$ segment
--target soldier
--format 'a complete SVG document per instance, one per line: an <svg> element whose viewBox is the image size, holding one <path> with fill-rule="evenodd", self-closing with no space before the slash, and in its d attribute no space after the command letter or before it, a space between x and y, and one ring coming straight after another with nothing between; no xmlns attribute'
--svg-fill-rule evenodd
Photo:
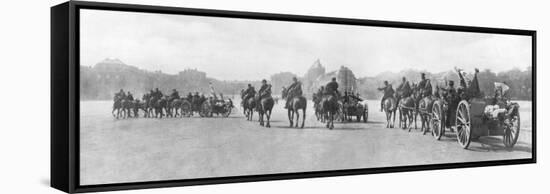
<svg viewBox="0 0 550 194"><path fill-rule="evenodd" d="M259 96L259 100L263 99L261 98L269 97L271 94L271 85L266 83L268 82L264 79L263 79L261 83L262 83L261 87L258 92Z"/></svg>
<svg viewBox="0 0 550 194"><path fill-rule="evenodd" d="M289 107L290 99L294 98L296 96L301 96L302 94L301 82L298 81L296 77L293 77L293 83L288 87L287 92L287 97L285 105L285 108L287 108Z"/></svg>
<svg viewBox="0 0 550 194"><path fill-rule="evenodd" d="M126 100L131 101L133 101L134 100L133 95L129 92L131 91L128 91L126 96Z"/></svg>
<svg viewBox="0 0 550 194"><path fill-rule="evenodd" d="M409 83L404 76L402 79L402 83L398 86L397 91L400 96L397 96L398 100L398 102L400 98L404 98L410 96L411 92L411 88Z"/></svg>
<svg viewBox="0 0 550 194"><path fill-rule="evenodd" d="M330 95L334 95L335 97L339 99L340 98L340 94L338 90L339 85L338 84L335 77L333 77L330 82L326 84L325 88L326 92L326 94Z"/></svg>
<svg viewBox="0 0 550 194"><path fill-rule="evenodd" d="M187 99L190 103L192 101L193 97L193 96L192 92L189 92L187 96Z"/></svg>
<svg viewBox="0 0 550 194"><path fill-rule="evenodd" d="M442 89L444 91L444 95L443 97L447 102L449 104L449 108L447 112L446 118L452 118L451 115L451 114L455 114L455 111L458 104L458 94L454 86L454 81L450 80L452 81L448 81L448 85L446 88ZM450 126L451 119L447 119L446 122L446 126Z"/></svg>
<svg viewBox="0 0 550 194"><path fill-rule="evenodd" d="M124 93L123 89L119 89L121 90L117 93L115 93L115 99L123 99L127 96L125 96L125 91Z"/></svg>
<svg viewBox="0 0 550 194"><path fill-rule="evenodd" d="M244 93L244 100L246 100L251 97L253 97L256 93L255 88L250 84L248 84L248 86Z"/></svg>
<svg viewBox="0 0 550 194"><path fill-rule="evenodd" d="M421 73L421 80L418 85L419 89L422 91L422 95L425 97L426 96L430 96L432 93L432 87L430 83L430 80L425 78L425 73Z"/></svg>
<svg viewBox="0 0 550 194"><path fill-rule="evenodd" d="M155 95L154 96L158 98L156 99L160 99L164 96L162 92L157 88L156 88L154 92Z"/></svg>
<svg viewBox="0 0 550 194"><path fill-rule="evenodd" d="M390 97L394 97L394 91L392 85L387 82L389 81L384 81L384 85L386 85L382 88L378 88L378 90L383 91L384 94L381 100L381 107L380 111L383 112L384 105L384 101L388 98Z"/></svg>
<svg viewBox="0 0 550 194"><path fill-rule="evenodd" d="M173 89L171 94L170 97L170 101L172 101L176 99L179 99L180 97L178 91L175 89Z"/></svg>

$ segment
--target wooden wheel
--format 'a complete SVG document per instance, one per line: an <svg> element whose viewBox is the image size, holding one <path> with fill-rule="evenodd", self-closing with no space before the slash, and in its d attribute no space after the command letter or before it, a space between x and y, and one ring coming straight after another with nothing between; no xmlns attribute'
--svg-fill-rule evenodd
<svg viewBox="0 0 550 194"><path fill-rule="evenodd" d="M465 149L467 149L471 141L471 125L470 110L469 103L464 100L459 103L459 104L456 111L456 120L455 124L457 139L459 144Z"/></svg>
<svg viewBox="0 0 550 194"><path fill-rule="evenodd" d="M503 137L503 141L504 145L508 148L512 148L516 143L518 139L520 130L520 120L519 111L516 111L516 114L507 120L508 123L505 123L505 129Z"/></svg>
<svg viewBox="0 0 550 194"><path fill-rule="evenodd" d="M432 135L436 140L440 140L444 132L445 127L444 126L444 119L443 106L441 101L437 101L433 103L431 117L429 123L430 127L432 130Z"/></svg>
<svg viewBox="0 0 550 194"><path fill-rule="evenodd" d="M223 117L228 117L231 113L232 108L230 104L225 104L224 107L224 112L222 114Z"/></svg>
<svg viewBox="0 0 550 194"><path fill-rule="evenodd" d="M201 106L201 108L199 114L202 117L209 117L211 116L212 108L209 102L204 102Z"/></svg>
<svg viewBox="0 0 550 194"><path fill-rule="evenodd" d="M192 107L190 103L185 101L184 101L181 106L181 115L184 117L190 117L192 114Z"/></svg>

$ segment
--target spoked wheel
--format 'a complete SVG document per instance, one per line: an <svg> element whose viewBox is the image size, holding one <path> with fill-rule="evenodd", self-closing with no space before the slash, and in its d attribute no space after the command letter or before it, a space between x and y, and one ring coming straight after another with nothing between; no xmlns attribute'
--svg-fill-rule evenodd
<svg viewBox="0 0 550 194"><path fill-rule="evenodd" d="M190 117L192 114L192 108L190 103L188 103L184 102L184 104L183 102L180 108L181 108L181 115L184 117Z"/></svg>
<svg viewBox="0 0 550 194"><path fill-rule="evenodd" d="M226 104L225 106L224 104L224 112L222 114L223 117L228 117L231 113L232 108L231 105Z"/></svg>
<svg viewBox="0 0 550 194"><path fill-rule="evenodd" d="M444 122L442 104L440 101L437 101L433 104L432 109L431 118L429 122L430 127L432 130L432 135L436 140L440 140L444 132Z"/></svg>
<svg viewBox="0 0 550 194"><path fill-rule="evenodd" d="M202 117L209 117L211 116L212 108L210 104L211 103L205 102L201 105L201 108L199 114Z"/></svg>
<svg viewBox="0 0 550 194"><path fill-rule="evenodd" d="M465 149L467 149L471 141L471 129L470 108L468 102L463 100L459 104L457 108L456 115L456 120L455 124L457 139L459 144Z"/></svg>
<svg viewBox="0 0 550 194"><path fill-rule="evenodd" d="M509 119L505 125L503 140L504 145L508 148L512 148L516 143L518 139L520 130L520 120L519 111L516 111L516 115L510 118Z"/></svg>

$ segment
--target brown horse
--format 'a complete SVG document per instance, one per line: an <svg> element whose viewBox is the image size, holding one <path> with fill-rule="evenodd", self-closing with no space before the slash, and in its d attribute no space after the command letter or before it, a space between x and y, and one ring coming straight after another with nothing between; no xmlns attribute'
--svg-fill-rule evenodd
<svg viewBox="0 0 550 194"><path fill-rule="evenodd" d="M265 126L269 128L271 127L270 124L270 119L272 110L274 105L274 101L272 97L270 95L265 97L264 97L260 100L259 96L255 97L259 100L256 101L256 110L258 111L260 124L262 126L264 126L264 114L266 117L266 122Z"/></svg>
<svg viewBox="0 0 550 194"><path fill-rule="evenodd" d="M306 98L300 95L296 95L296 96L290 98L288 102L287 111L290 124L290 127L293 127L294 121L294 115L296 115L296 122L295 127L297 128L299 127L298 123L300 118L299 110L302 110L303 114L302 123L300 128L304 128L306 115L307 102ZM288 89L283 89L282 94L282 98L287 98L289 94Z"/></svg>
<svg viewBox="0 0 550 194"><path fill-rule="evenodd" d="M256 108L256 99L255 101L254 97L250 97L246 98L245 96L242 96L242 101L243 99L242 105L243 109L243 113L246 117L248 121L251 121L253 118L254 109Z"/></svg>
<svg viewBox="0 0 550 194"><path fill-rule="evenodd" d="M323 115L326 119L326 127L330 129L334 128L334 118L338 111L340 107L340 105L336 97L332 95L324 95L321 100L321 111Z"/></svg>

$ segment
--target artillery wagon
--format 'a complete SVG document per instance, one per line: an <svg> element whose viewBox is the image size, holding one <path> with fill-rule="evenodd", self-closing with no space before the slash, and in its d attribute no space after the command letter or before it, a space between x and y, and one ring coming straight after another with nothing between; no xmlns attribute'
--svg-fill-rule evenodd
<svg viewBox="0 0 550 194"><path fill-rule="evenodd" d="M202 103L200 107L199 114L202 117L213 117L214 114L223 116L224 117L228 117L231 113L232 109L234 106L231 100L230 99L228 100L207 100Z"/></svg>
<svg viewBox="0 0 550 194"><path fill-rule="evenodd" d="M446 126L452 130L456 130L457 142L466 150L472 140L484 136L502 136L504 145L508 148L512 148L516 143L518 139L520 130L520 122L519 105L516 103L509 103L503 107L497 112L486 112L487 106L494 106L490 102L494 99L473 98L470 100L461 100L456 107L456 110L449 110L448 104L441 100L434 102L430 123L432 127L432 134L438 141L445 132L445 123L450 124ZM450 114L452 118L446 118L446 111L453 111L454 114ZM448 120L451 122L446 122Z"/></svg>
<svg viewBox="0 0 550 194"><path fill-rule="evenodd" d="M365 101L361 101L357 103L344 103L340 106L340 110L338 112L338 116L339 120L343 122L352 120L353 117L356 117L356 119L359 123L362 119L365 124L368 120L368 111L369 113L368 105Z"/></svg>

